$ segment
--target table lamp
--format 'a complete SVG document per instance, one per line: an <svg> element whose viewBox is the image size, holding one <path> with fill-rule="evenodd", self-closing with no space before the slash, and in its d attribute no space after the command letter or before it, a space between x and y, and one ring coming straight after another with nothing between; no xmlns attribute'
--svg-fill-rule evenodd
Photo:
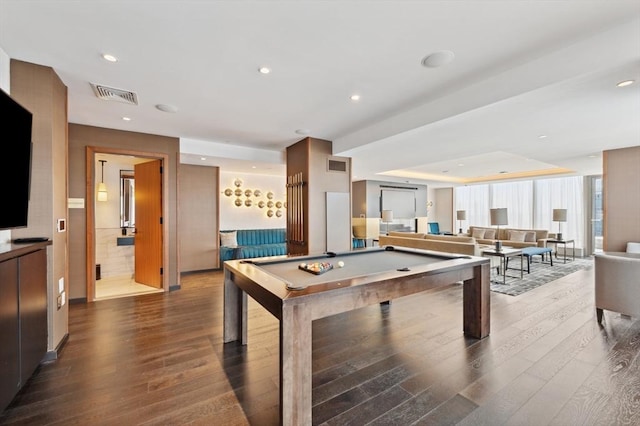
<svg viewBox="0 0 640 426"><path fill-rule="evenodd" d="M557 221L558 223L559 230L557 234L557 240L562 240L563 238L561 231L561 222L566 222L567 220L567 209L553 209L553 221Z"/></svg>
<svg viewBox="0 0 640 426"><path fill-rule="evenodd" d="M388 236L388 223L393 221L393 211L391 210L382 210L381 217L382 217L382 221L386 223L386 233Z"/></svg>
<svg viewBox="0 0 640 426"><path fill-rule="evenodd" d="M497 226L497 232L495 245L496 251L500 251L502 248L502 244L499 238L499 230L500 225L508 225L508 217L507 208L495 208L490 210L490 220L492 226Z"/></svg>
<svg viewBox="0 0 640 426"><path fill-rule="evenodd" d="M459 234L462 234L462 226L461 222L464 220L466 220L466 211L464 210L458 210L456 213L457 220L459 221Z"/></svg>

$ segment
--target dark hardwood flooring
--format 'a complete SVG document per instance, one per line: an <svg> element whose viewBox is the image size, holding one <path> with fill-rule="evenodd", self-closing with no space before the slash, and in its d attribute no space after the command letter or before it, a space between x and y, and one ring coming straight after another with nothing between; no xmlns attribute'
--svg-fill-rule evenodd
<svg viewBox="0 0 640 426"><path fill-rule="evenodd" d="M569 425L640 425L640 320L606 311L603 328L597 325L593 300L593 269L580 271L517 297L492 293L491 336L479 341L462 335L462 286L453 284L439 291L394 300L390 306L377 305L313 322L313 423L320 425ZM278 423L278 322L253 301L250 306L249 345L222 344L222 275L221 271L183 275L181 290L166 294L154 294L70 306L68 341L57 361L43 365L0 417L0 424L59 425L166 425L189 424L214 425L272 425Z"/></svg>

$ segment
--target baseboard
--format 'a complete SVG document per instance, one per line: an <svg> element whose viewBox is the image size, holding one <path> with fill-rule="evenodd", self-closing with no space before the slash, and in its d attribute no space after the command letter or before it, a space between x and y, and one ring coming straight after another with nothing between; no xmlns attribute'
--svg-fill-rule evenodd
<svg viewBox="0 0 640 426"><path fill-rule="evenodd" d="M69 303L72 304L86 304L87 302L87 298L85 297L81 297L83 298L79 298L69 299Z"/></svg>
<svg viewBox="0 0 640 426"><path fill-rule="evenodd" d="M176 291L181 289L181 285L177 284L179 285L170 285L169 288L169 292Z"/></svg>
<svg viewBox="0 0 640 426"><path fill-rule="evenodd" d="M57 360L59 358L61 353L69 338L69 334L67 332L64 337L61 340L55 349L56 350L49 350L45 355L42 361L43 362L49 362Z"/></svg>

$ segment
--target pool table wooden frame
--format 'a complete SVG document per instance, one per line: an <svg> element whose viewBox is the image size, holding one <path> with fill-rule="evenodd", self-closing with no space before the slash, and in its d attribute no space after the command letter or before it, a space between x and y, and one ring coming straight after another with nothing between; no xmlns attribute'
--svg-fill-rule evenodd
<svg viewBox="0 0 640 426"><path fill-rule="evenodd" d="M312 421L312 324L313 320L383 302L458 282L463 281L463 331L465 335L480 339L490 335L490 264L488 258L467 256L463 258L452 258L414 268L410 271L390 271L346 280L334 281L327 275L328 282L314 285L301 290L289 290L284 282L256 265L239 260L225 261L224 269L224 343L240 340L242 344L247 344L247 294L280 320L280 422L284 425L310 425ZM430 256L448 256L444 253L395 248L395 252L420 253ZM282 261L294 260L293 268L308 257L293 257L281 256ZM377 247L357 251L366 257L367 252L386 249Z"/></svg>

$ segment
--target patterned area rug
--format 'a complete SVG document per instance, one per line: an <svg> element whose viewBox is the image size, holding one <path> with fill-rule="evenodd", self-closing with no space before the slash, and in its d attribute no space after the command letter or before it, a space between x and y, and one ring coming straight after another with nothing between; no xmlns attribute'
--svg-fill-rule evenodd
<svg viewBox="0 0 640 426"><path fill-rule="evenodd" d="M526 259L524 265L525 270L522 279L513 277L519 276L519 271L516 269L511 269L516 263L518 267L520 262L518 258L510 259L510 268L507 272L506 284L502 284L502 276L497 276L494 268L492 268L490 287L492 291L509 295L516 296L550 282L558 279L576 271L593 267L593 258L586 258L582 259L578 258L574 261L569 261L564 265L561 259L554 259L554 265L550 266L548 263L540 264L540 256L536 256L530 267L531 272L527 275L526 268Z"/></svg>

